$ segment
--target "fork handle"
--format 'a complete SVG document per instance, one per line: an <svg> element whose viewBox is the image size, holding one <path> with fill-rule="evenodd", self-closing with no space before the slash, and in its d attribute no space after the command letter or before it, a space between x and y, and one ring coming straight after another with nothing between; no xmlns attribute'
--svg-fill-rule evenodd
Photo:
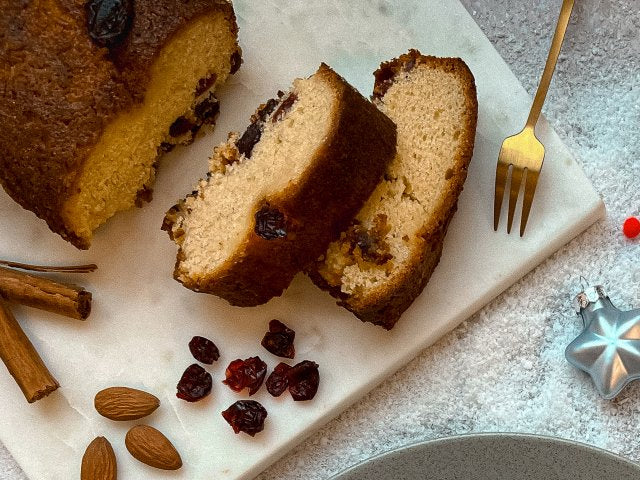
<svg viewBox="0 0 640 480"><path fill-rule="evenodd" d="M546 63L526 124L525 128L534 129L540 115L547 93L555 68L574 3L574 0L564 0Z"/></svg>

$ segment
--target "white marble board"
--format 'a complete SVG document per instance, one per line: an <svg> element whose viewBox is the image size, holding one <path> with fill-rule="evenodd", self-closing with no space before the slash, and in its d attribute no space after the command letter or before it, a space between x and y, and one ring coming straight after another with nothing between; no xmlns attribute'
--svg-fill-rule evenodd
<svg viewBox="0 0 640 480"><path fill-rule="evenodd" d="M267 0L263 2L235 1L245 64L220 94L221 113L216 131L187 148L170 153L162 161L152 204L117 216L99 231L89 252L79 252L48 231L44 224L0 193L0 258L39 263L97 262L99 272L74 279L94 292L94 312L84 323L17 306L14 312L63 388L34 405L28 405L5 370L0 369L0 438L31 479L79 479L80 458L88 442L99 434L108 437L117 452L120 479L249 479L466 318L603 215L605 208L584 174L543 118L537 130L547 148L547 157L525 238L503 232L492 232L493 175L501 140L524 124L531 99L458 0L389 1ZM358 321L300 275L282 297L260 307L248 309L232 308L220 299L187 291L171 278L175 252L173 245L159 228L165 210L188 191L203 173L211 147L225 138L227 131L243 129L254 108L281 88L286 88L293 77L311 74L322 60L329 64L367 95L372 91L372 73L380 61L394 57L413 47L430 54L463 57L476 77L479 100L479 118L475 153L465 188L447 238L442 259L429 285L391 333ZM269 410L265 431L254 438L233 434L219 413L240 397L220 383L229 360L260 354L272 368L279 361L258 346L270 318L280 318L296 330L297 359L311 359L320 363L322 384L313 402L295 403L286 395L274 400L263 389L254 397ZM124 449L124 436L131 423L119 424L100 417L93 409L93 396L99 389L116 384L137 387L157 394L163 405L146 421L166 433L182 454L185 466L173 474L154 470L133 460ZM210 369L215 383L211 397L197 404L187 404L175 398L175 385L185 367L193 362L186 344L196 333L216 340L223 357Z"/></svg>

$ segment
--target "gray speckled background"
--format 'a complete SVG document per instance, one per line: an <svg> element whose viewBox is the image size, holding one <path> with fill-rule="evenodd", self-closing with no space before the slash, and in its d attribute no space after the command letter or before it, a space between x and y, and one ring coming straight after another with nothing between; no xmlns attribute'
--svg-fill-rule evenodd
<svg viewBox="0 0 640 480"><path fill-rule="evenodd" d="M636 0L578 0L576 5L544 112L574 154L605 201L608 217L583 234L363 399L261 475L259 480L323 479L353 463L407 443L461 433L489 431L513 431L549 434L584 441L640 461L640 384L631 385L613 403L600 400L586 377L568 366L563 357L564 346L578 333L580 323L571 310L571 298L577 291L579 274L605 285L614 303L622 307L640 306L640 241L625 240L619 229L626 216L640 214L640 3ZM561 1L461 0L530 93L534 93L544 62ZM0 445L0 480L22 480L26 478Z"/></svg>

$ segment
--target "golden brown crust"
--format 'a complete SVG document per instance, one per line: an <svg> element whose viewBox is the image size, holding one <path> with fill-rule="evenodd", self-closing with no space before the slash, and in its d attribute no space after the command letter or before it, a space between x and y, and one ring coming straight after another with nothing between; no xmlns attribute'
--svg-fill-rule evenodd
<svg viewBox="0 0 640 480"><path fill-rule="evenodd" d="M60 213L63 204L73 192L74 182L82 166L107 125L119 114L142 102L149 78L150 67L159 52L171 37L191 20L212 11L223 11L237 31L232 5L224 0L135 0L132 27L121 44L109 50L94 45L87 32L85 6L86 0L0 0L0 143L3 153L0 157L0 183L13 199L46 221L51 229L80 248L88 248L86 240L78 237L66 227Z"/></svg>
<svg viewBox="0 0 640 480"><path fill-rule="evenodd" d="M212 275L206 278L182 280L186 287L197 291L215 294L238 306L255 306L281 294L296 274L321 255L346 227L375 187L395 152L396 136L394 123L327 66L323 64L318 71L332 86L341 106L332 122L332 130L322 150L318 151L313 164L307 170L306 176L298 184L264 200L269 206L282 212L287 220L288 233L285 238L267 240L255 234L252 227L239 251ZM182 252L178 252L175 278L183 278L179 269ZM163 228L171 230L171 211Z"/></svg>
<svg viewBox="0 0 640 480"><path fill-rule="evenodd" d="M470 107L470 114L463 129L463 143L455 160L452 177L448 187L448 194L443 199L438 209L425 225L424 230L421 234L422 248L414 249L412 257L404 263L408 265L394 283L388 282L378 289L365 296L350 296L342 292L339 286L330 286L315 268L307 272L313 281L319 287L328 291L339 300L338 304L353 312L359 319L390 329L394 326L402 314L423 290L439 262L448 226L457 208L457 200L462 191L473 152L477 119L477 98L474 77L462 59L454 58L440 58L422 55L416 49L410 51L391 61L382 63L379 69L374 73L376 80L373 97L384 102L384 95L398 72L410 70L419 64L426 64L455 73L465 79L466 90L465 95Z"/></svg>

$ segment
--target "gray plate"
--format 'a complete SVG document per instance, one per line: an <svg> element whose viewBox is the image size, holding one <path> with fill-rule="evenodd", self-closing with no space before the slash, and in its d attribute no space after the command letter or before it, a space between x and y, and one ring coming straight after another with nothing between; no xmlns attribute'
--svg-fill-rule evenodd
<svg viewBox="0 0 640 480"><path fill-rule="evenodd" d="M372 458L349 469L336 476L331 480L567 480L640 480L640 466L606 451L590 446L556 438L514 434L480 434L451 437L412 445Z"/></svg>

